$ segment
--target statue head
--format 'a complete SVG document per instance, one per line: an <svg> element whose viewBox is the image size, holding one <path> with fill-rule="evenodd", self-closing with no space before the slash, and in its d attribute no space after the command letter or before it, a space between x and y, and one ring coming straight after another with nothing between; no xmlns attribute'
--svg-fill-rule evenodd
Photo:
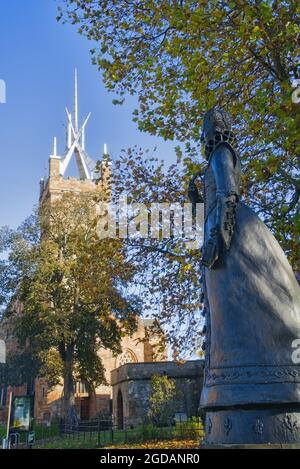
<svg viewBox="0 0 300 469"><path fill-rule="evenodd" d="M220 107L216 106L206 112L203 122L201 140L204 144L205 148L205 153L206 159L210 159L209 158L212 152L218 143L227 141L225 142L231 143L234 139L234 135L232 132L232 120L229 114Z"/></svg>

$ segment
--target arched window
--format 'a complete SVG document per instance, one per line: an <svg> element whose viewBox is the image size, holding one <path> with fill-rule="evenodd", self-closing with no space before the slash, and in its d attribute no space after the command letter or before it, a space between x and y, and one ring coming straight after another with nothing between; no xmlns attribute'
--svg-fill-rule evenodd
<svg viewBox="0 0 300 469"><path fill-rule="evenodd" d="M134 363L138 361L136 356L133 351L130 350L130 349L126 349L117 357L116 362L116 368L128 363Z"/></svg>

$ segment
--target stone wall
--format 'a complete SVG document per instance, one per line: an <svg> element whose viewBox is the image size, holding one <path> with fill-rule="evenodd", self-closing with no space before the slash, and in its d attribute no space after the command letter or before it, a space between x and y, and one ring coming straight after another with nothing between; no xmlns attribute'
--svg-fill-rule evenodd
<svg viewBox="0 0 300 469"><path fill-rule="evenodd" d="M155 374L165 375L176 380L177 389L181 391L182 398L177 402L174 403L174 416L178 413L184 415L188 418L199 414L198 408L203 379L203 360L194 360L179 364L173 362L139 363L132 363L126 364L116 369L111 372L111 380L113 392L113 412L114 424L121 427L122 423L131 426L136 426L144 422L147 418L149 407L149 399L151 392L151 377Z"/></svg>

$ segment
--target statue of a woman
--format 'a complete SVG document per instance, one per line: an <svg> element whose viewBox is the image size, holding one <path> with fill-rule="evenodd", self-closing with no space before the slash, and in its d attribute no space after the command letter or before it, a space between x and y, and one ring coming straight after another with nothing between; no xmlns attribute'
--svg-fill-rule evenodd
<svg viewBox="0 0 300 469"><path fill-rule="evenodd" d="M205 376L200 405L206 410L206 443L300 443L300 352L298 361L295 348L300 346L300 288L290 265L277 241L267 227L249 207L242 202L240 195L240 178L241 168L228 114L219 108L213 108L204 116L203 133L207 163L204 180L205 222L202 262L204 267L206 318ZM193 180L189 192L195 202L198 196Z"/></svg>

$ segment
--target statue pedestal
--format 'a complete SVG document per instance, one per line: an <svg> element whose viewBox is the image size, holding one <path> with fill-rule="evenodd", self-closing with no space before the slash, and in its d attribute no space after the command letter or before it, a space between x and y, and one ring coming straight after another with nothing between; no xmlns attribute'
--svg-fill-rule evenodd
<svg viewBox="0 0 300 469"><path fill-rule="evenodd" d="M275 405L277 406L238 408L226 408L207 411L205 422L205 440L203 444L205 448L219 447L232 449L234 447L260 447L264 449L271 447L295 446L300 448L300 406Z"/></svg>

